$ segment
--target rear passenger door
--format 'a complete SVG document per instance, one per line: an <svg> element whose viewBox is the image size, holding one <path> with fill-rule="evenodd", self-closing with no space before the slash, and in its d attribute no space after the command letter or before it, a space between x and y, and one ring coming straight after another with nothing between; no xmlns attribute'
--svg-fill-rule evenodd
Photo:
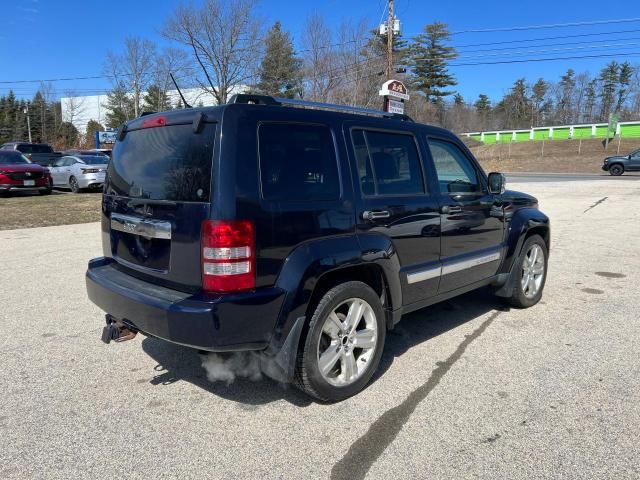
<svg viewBox="0 0 640 480"><path fill-rule="evenodd" d="M351 169L356 195L356 224L361 243L366 244L365 234L381 234L390 238L401 265L401 281L403 285L403 304L407 305L436 295L439 281L440 233L440 221L437 199L429 194L423 167L422 157L417 136L410 131L394 131L358 124L351 124L346 128L345 135L350 142Z"/></svg>
<svg viewBox="0 0 640 480"><path fill-rule="evenodd" d="M501 199L497 196L489 194L484 177L476 163L454 139L429 137L428 144L438 179L440 212L442 224L441 250L442 270L439 292L444 293L478 282L494 275L497 271L500 265L504 232Z"/></svg>

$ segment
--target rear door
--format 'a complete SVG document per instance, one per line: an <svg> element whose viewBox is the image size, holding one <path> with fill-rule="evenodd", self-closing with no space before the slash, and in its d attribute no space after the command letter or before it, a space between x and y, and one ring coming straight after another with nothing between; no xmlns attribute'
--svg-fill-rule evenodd
<svg viewBox="0 0 640 480"><path fill-rule="evenodd" d="M131 128L115 145L111 162L108 167L103 204L103 245L106 255L112 257L130 274L177 289L193 292L201 287L200 236L202 221L208 217L210 209L212 169L216 124L208 123L197 129L191 124L172 124L169 117L144 117L143 127L149 123L149 128Z"/></svg>
<svg viewBox="0 0 640 480"><path fill-rule="evenodd" d="M488 193L486 183L478 165L455 140L447 138L428 137L429 148L438 179L442 235L441 243L442 276L438 292L443 293L486 279L496 273L501 261L504 227L501 202L499 197Z"/></svg>
<svg viewBox="0 0 640 480"><path fill-rule="evenodd" d="M429 194L423 170L423 164L417 136L410 131L383 130L372 125L350 124L345 132L351 143L352 169L356 193L356 217L358 235L381 234L390 238L401 263L401 281L403 285L403 304L407 305L434 296L437 292L440 272L439 258L440 254L440 221L437 199Z"/></svg>
<svg viewBox="0 0 640 480"><path fill-rule="evenodd" d="M62 157L55 162L54 165L50 167L50 173L52 178L53 184L57 186L66 183L66 178L64 182L63 182L62 178L65 167L65 163L69 157Z"/></svg>

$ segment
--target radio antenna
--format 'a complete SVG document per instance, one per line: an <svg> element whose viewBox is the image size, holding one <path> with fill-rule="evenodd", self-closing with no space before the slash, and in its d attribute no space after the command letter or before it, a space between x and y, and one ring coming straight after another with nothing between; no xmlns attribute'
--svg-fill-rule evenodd
<svg viewBox="0 0 640 480"><path fill-rule="evenodd" d="M187 102L178 85L172 73L170 71L169 74L180 96L185 107L186 108L193 108Z"/></svg>

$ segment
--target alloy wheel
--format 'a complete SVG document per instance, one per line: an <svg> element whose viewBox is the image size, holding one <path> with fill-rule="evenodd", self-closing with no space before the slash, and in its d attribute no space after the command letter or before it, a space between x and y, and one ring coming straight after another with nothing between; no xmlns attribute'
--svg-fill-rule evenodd
<svg viewBox="0 0 640 480"><path fill-rule="evenodd" d="M325 381L334 386L346 386L352 384L363 375L368 368L376 351L378 334L375 314L371 306L364 300L360 298L350 298L337 306L327 317L324 322L318 344L317 353L318 368Z"/></svg>
<svg viewBox="0 0 640 480"><path fill-rule="evenodd" d="M532 298L536 296L540 289L545 275L545 261L543 249L537 244L532 244L523 259L521 284L524 295L528 298Z"/></svg>

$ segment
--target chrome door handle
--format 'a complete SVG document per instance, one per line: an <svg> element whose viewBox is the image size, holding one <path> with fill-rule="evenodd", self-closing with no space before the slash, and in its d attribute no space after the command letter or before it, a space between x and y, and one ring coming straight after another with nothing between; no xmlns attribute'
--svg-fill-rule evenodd
<svg viewBox="0 0 640 480"><path fill-rule="evenodd" d="M441 208L441 213L446 214L451 214L462 213L462 207L458 206L450 206L446 205Z"/></svg>
<svg viewBox="0 0 640 480"><path fill-rule="evenodd" d="M362 214L363 219L366 220L373 221L371 220L391 218L389 217L391 216L389 211L364 211Z"/></svg>

